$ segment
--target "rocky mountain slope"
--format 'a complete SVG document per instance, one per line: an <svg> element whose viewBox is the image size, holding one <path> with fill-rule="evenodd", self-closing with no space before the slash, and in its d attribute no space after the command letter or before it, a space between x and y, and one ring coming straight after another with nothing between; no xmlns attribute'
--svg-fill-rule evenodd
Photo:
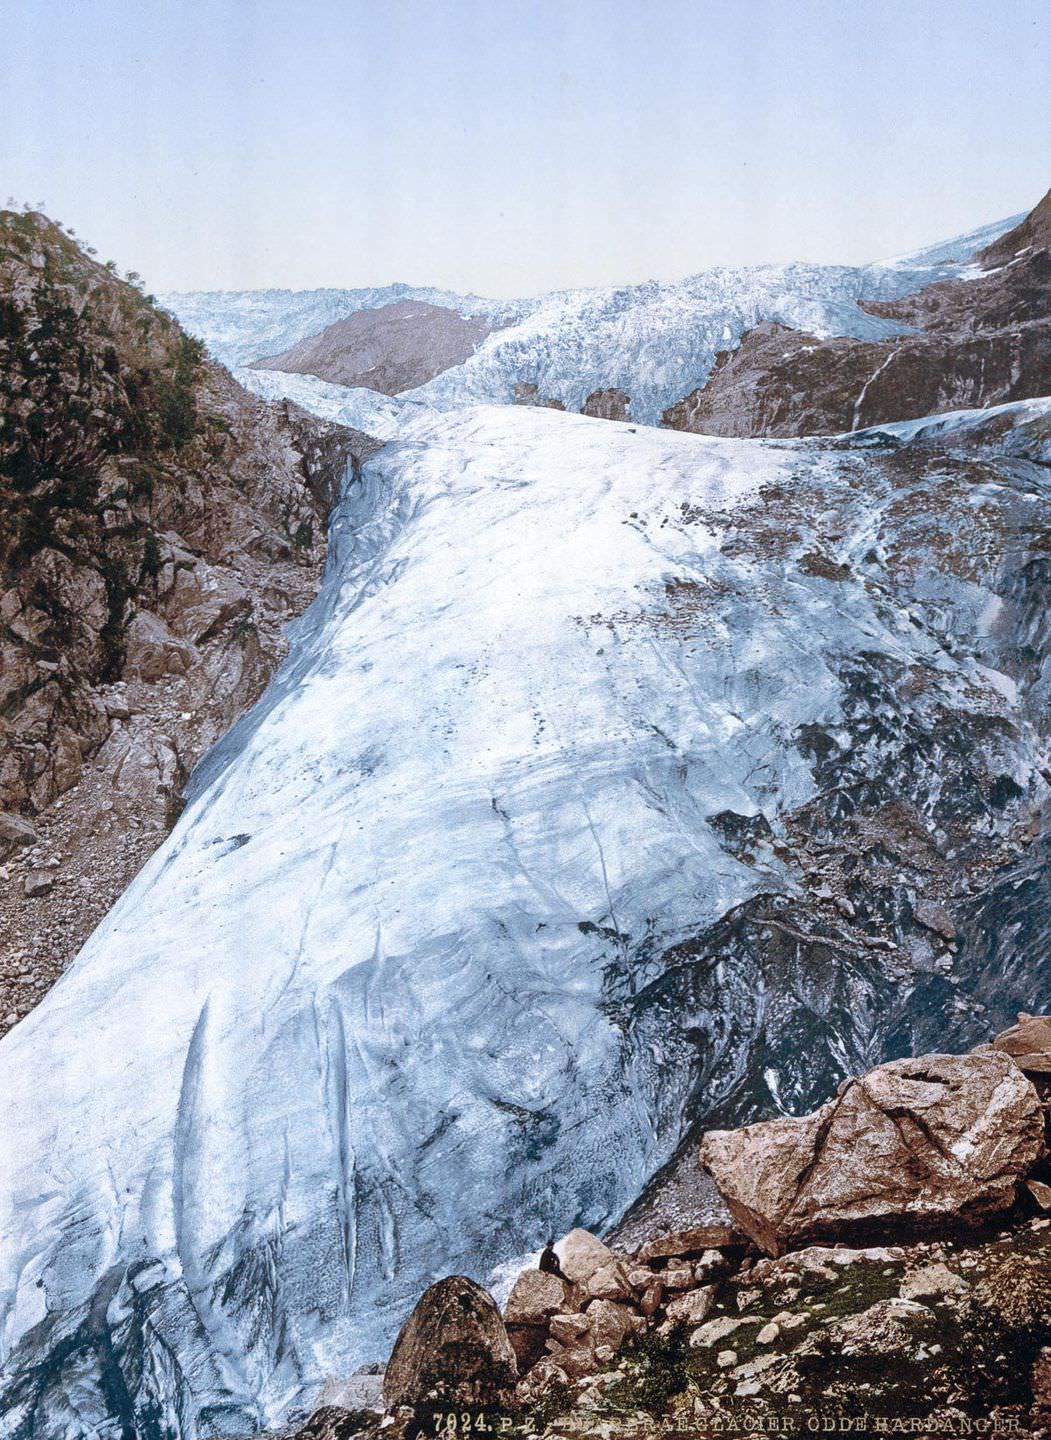
<svg viewBox="0 0 1051 1440"><path fill-rule="evenodd" d="M307 291L275 290L173 292L159 296L162 306L177 316L187 331L205 342L211 354L230 367L249 366L316 336L329 326L356 313L409 302L444 307L462 316L488 318L494 323L506 323L528 312L535 301L502 301L427 287L394 284L386 286L347 289L326 288Z"/></svg>
<svg viewBox="0 0 1051 1440"><path fill-rule="evenodd" d="M376 308L359 310L282 353L256 362L254 368L308 374L329 382L352 387L365 387L390 396L424 384L442 372L463 363L494 328L486 319L466 317L447 307L406 300Z"/></svg>
<svg viewBox="0 0 1051 1440"><path fill-rule="evenodd" d="M463 362L408 393L408 398L443 410L478 403L512 403L518 387L533 387L533 393L572 411L581 411L596 392L622 392L630 398L632 419L655 425L666 408L705 382L718 354L759 323L776 322L825 337L845 336L874 341L904 333L902 322L876 314L867 301L894 301L936 281L959 275L976 252L1022 218L1017 217L888 264L853 267L802 265L715 268L670 285L654 282L618 287L564 291L525 300L499 301L391 286L381 290L171 295L164 302L225 363L260 362L351 313L403 299L443 306L499 327Z"/></svg>
<svg viewBox="0 0 1051 1440"><path fill-rule="evenodd" d="M825 337L767 322L745 333L738 348L721 350L708 382L665 411L664 423L674 428L721 435L786 436L831 433L958 408L987 406L1051 393L1051 194L1019 225L981 251L966 278L943 281L891 302L861 301L866 311L904 327L898 336L867 341Z"/></svg>
<svg viewBox="0 0 1051 1440"><path fill-rule="evenodd" d="M1048 865L1047 406L1023 405L988 415L806 444L708 439L517 406L409 418L334 510L327 581L267 695L199 765L182 819L42 1005L0 1042L0 1131L20 1140L1 1178L0 1391L22 1438L75 1440L129 1424L143 1440L260 1431L334 1375L385 1355L410 1304L429 1281L458 1270L479 1276L574 1224L608 1230L661 1167L679 1163L700 1130L814 1108L846 1077L891 1057L964 1048L1050 998Z"/></svg>
<svg viewBox="0 0 1051 1440"><path fill-rule="evenodd" d="M325 553L327 519L353 455L376 447L363 435L316 419L293 405L270 406L244 392L166 313L87 254L42 214L0 213L0 487L0 712L4 725L0 762L1 933L0 1024L4 1029L35 1003L170 827L181 806L180 789L197 759L259 695L287 647L283 627L314 598Z"/></svg>

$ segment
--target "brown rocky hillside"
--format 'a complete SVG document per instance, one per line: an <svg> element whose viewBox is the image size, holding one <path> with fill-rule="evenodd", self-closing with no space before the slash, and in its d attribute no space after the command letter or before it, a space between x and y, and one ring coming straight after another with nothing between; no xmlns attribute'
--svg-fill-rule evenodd
<svg viewBox="0 0 1051 1440"><path fill-rule="evenodd" d="M943 281L896 302L867 302L869 312L910 327L905 333L879 342L821 338L767 322L746 333L737 349L720 352L707 383L664 412L665 426L714 435L787 437L836 433L956 409L986 406L1051 394L1051 191L1024 222L977 256L982 272L971 278Z"/></svg>
<svg viewBox="0 0 1051 1440"><path fill-rule="evenodd" d="M463 363L494 328L487 319L466 317L449 308L418 301L401 301L384 306L357 311L276 356L255 362L254 367L314 375L326 381L353 387L366 387L391 396L423 384L449 368Z"/></svg>
<svg viewBox="0 0 1051 1440"><path fill-rule="evenodd" d="M0 887L0 1030L35 1003L168 830L179 808L181 786L198 757L258 697L285 651L284 625L311 602L323 565L327 515L351 460L376 446L367 436L317 420L292 405L271 406L249 395L152 301L83 251L61 228L40 214L1 212L0 222Z"/></svg>

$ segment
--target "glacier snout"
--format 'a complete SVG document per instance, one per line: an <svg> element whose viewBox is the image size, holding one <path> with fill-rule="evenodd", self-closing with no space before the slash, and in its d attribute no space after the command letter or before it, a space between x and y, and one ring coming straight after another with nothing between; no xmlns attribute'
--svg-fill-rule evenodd
<svg viewBox="0 0 1051 1440"><path fill-rule="evenodd" d="M945 797L970 785L940 724L956 709L988 719L974 764L974 834L1001 837L1046 794L1039 739L1018 688L1004 683L980 619L996 576L944 562L944 585L909 608L906 543L919 544L898 473L860 450L705 439L528 409L483 408L416 418L370 463L336 515L327 581L271 691L203 766L184 817L45 1002L0 1043L0 1131L17 1142L0 1187L5 1244L0 1279L3 1433L19 1437L208 1436L265 1426L312 1397L324 1377L381 1357L420 1287L453 1270L478 1275L570 1223L612 1224L711 1101L742 1114L770 1101L735 1089L766 1044L787 1107L810 1099L805 1074L786 1057L795 1017L822 1015L814 1086L892 1043L880 1018L887 992L911 993L912 960L864 943L867 918L823 924L820 980L792 935L809 923L806 873L792 855L846 823L836 796L873 770L890 776L935 838ZM752 964L729 917L745 913L750 937L776 931L790 949ZM1040 479L999 478L1016 533ZM751 848L727 841L727 815L754 822ZM1015 788L995 805L983 789L990 766ZM962 616L950 647L936 617Z"/></svg>

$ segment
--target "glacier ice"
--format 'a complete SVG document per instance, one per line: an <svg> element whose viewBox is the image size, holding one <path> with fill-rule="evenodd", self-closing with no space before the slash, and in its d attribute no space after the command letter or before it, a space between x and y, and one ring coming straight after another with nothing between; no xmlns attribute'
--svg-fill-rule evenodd
<svg viewBox="0 0 1051 1440"><path fill-rule="evenodd" d="M866 312L863 301L898 298L935 281L960 275L965 261L1016 223L1016 217L911 255L861 267L800 264L713 268L676 283L647 282L617 287L568 290L527 299L492 300L400 285L362 290L199 292L162 297L186 328L204 340L219 360L237 366L272 356L357 309L413 298L489 317L499 326L465 363L447 371L406 396L440 408L512 401L517 382L536 383L540 397L556 399L575 412L594 389L617 387L631 395L634 420L657 424L663 410L706 381L718 350L735 347L744 331L763 321L774 321L824 337L839 335L876 340L902 332L903 327Z"/></svg>
<svg viewBox="0 0 1051 1440"><path fill-rule="evenodd" d="M900 475L879 471L872 435L853 446L720 440L510 406L439 412L404 406L395 438L365 466L334 514L326 581L270 691L199 767L184 816L42 1004L0 1042L0 1414L0 1434L40 1440L111 1440L130 1422L142 1440L241 1433L270 1424L314 1395L324 1377L381 1357L420 1288L454 1270L484 1278L552 1232L611 1223L681 1140L697 1075L689 1031L672 1039L660 986L678 982L661 957L763 891L799 889L776 851L748 864L721 844L713 815L777 818L816 796L815 765L798 737L816 727L853 756L845 674L862 660L924 678L907 702L909 724L964 708L987 723L998 766L1027 801L1047 797L1034 715L989 673L1000 665L983 577L935 576L916 597L890 583L871 556L909 532ZM1013 524L1047 501L1047 478L1034 466L1010 504ZM805 527L815 526L843 574L796 563ZM799 975L790 1004L819 1010L832 981ZM873 1046L871 1005L845 1003L859 1046ZM898 743L885 721L866 743L890 771ZM938 769L905 735L907 765ZM859 1053L835 1034L832 1048L843 1068ZM874 976L887 958L864 953L854 968ZM749 1005L718 967L711 983Z"/></svg>
<svg viewBox="0 0 1051 1440"><path fill-rule="evenodd" d="M427 407L361 387L348 387L324 381L312 375L238 367L233 373L238 383L267 401L291 400L321 418L361 430L378 439L387 440L397 435L404 415Z"/></svg>

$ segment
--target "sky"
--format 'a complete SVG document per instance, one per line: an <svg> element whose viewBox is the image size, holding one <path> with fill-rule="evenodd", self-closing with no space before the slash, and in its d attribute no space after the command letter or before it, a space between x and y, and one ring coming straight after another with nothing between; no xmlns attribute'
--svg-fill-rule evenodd
<svg viewBox="0 0 1051 1440"><path fill-rule="evenodd" d="M142 273L149 290L380 285L399 280L503 297L572 286L677 279L711 265L806 261L857 264L910 250L1029 208L1051 187L1051 0L582 0L0 0L0 200L38 202L119 266Z"/></svg>

